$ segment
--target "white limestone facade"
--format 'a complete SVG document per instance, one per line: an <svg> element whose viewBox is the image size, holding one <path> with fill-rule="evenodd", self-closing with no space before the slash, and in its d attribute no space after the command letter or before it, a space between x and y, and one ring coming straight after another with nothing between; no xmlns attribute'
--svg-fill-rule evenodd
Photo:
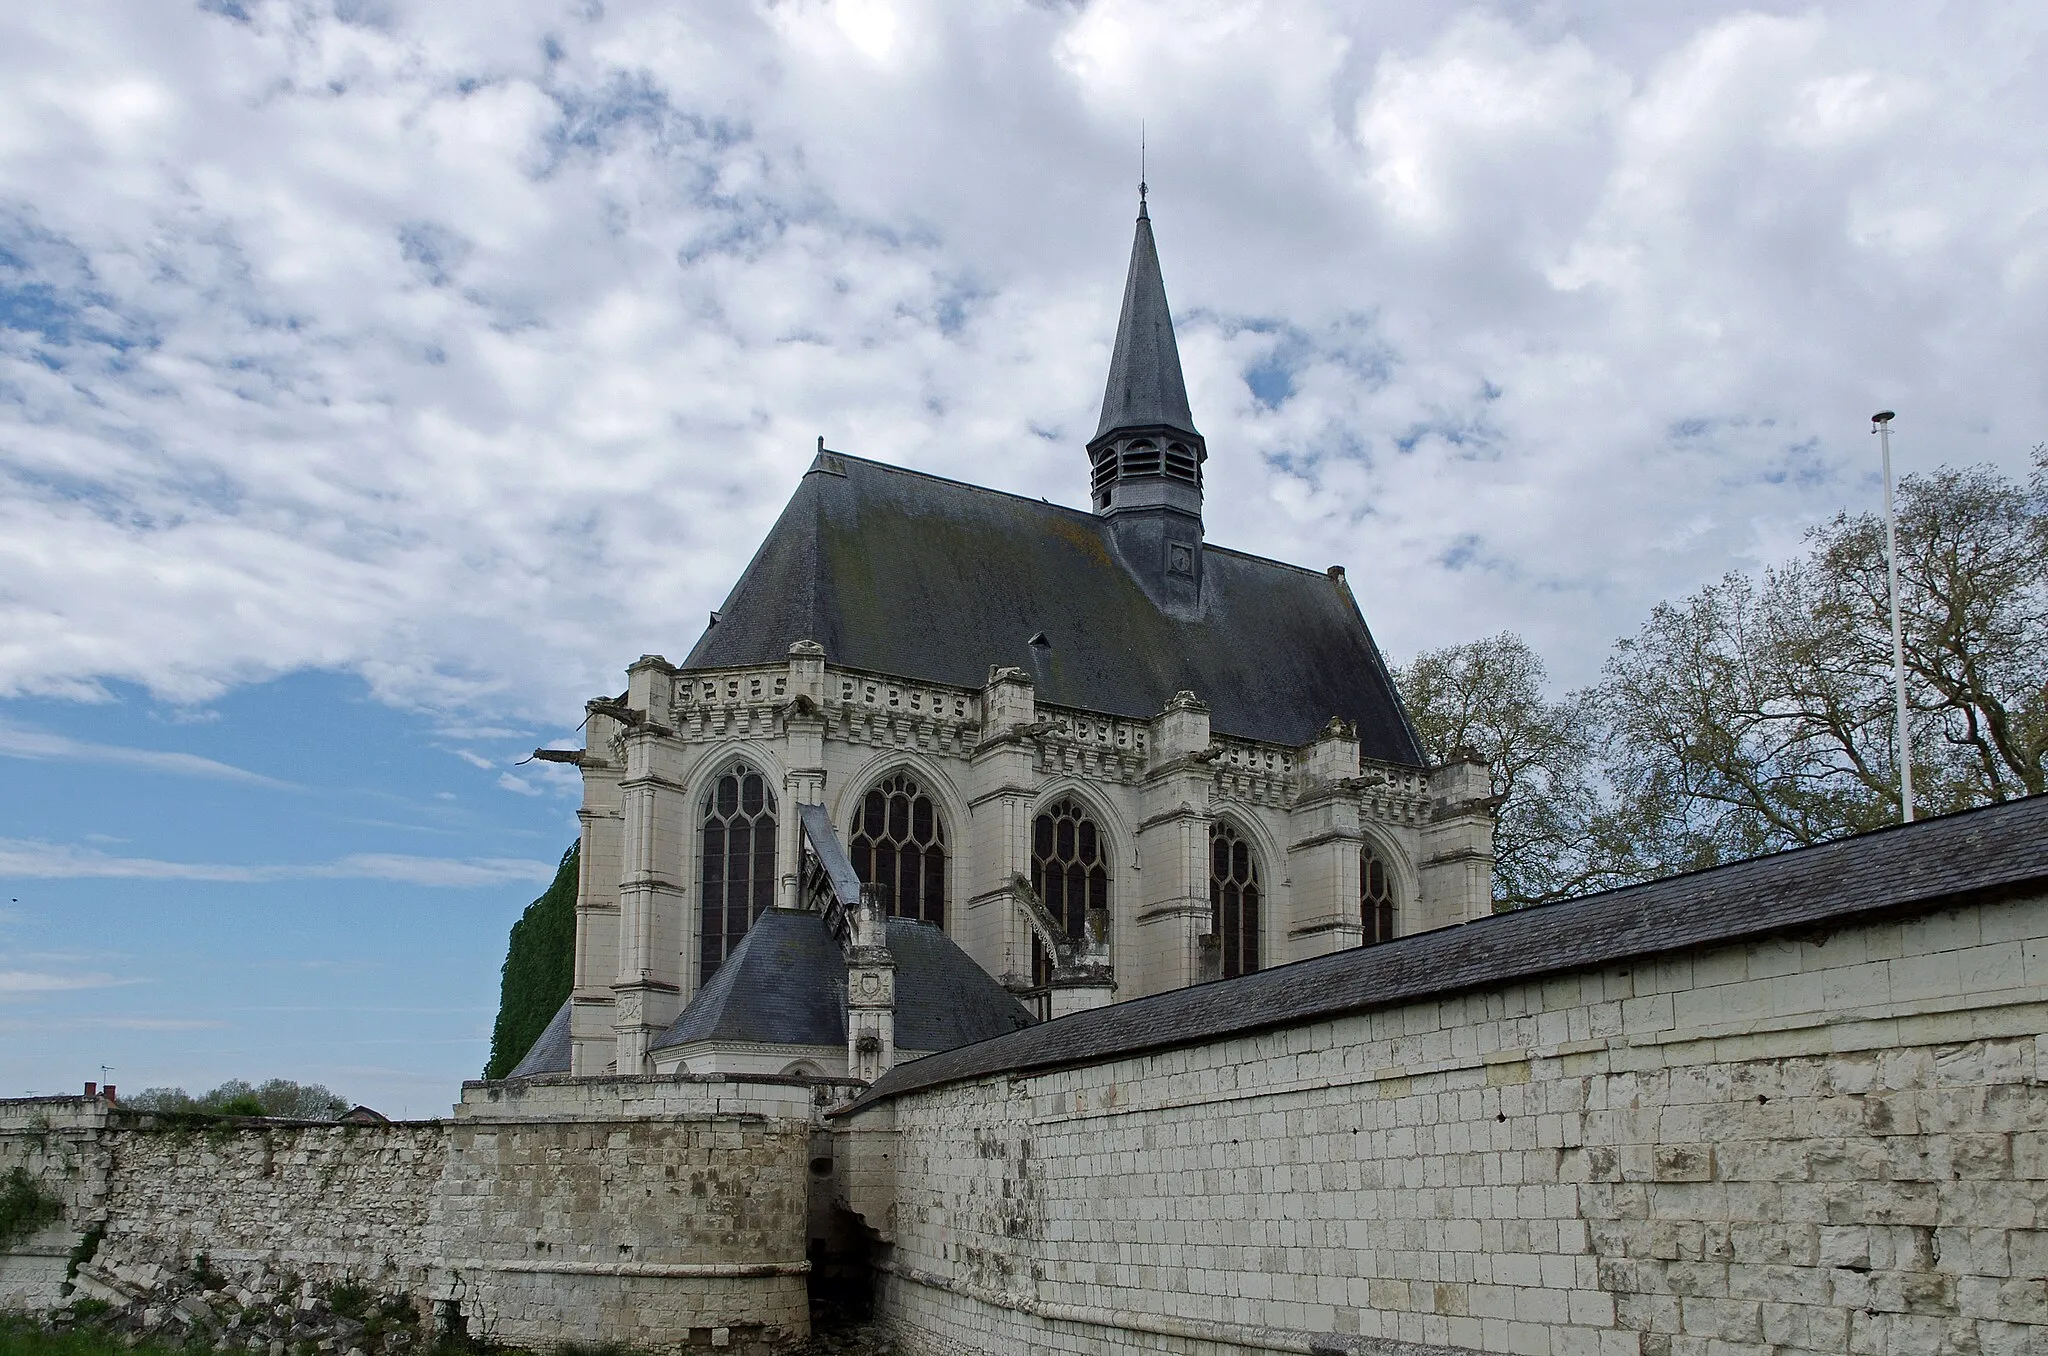
<svg viewBox="0 0 2048 1356"><path fill-rule="evenodd" d="M1220 921L1212 890L1212 833L1233 834L1247 846L1256 895L1255 940L1235 953L1263 968L1381 939L1389 902L1394 936L1460 923L1490 913L1492 812L1486 768L1472 760L1428 770L1361 759L1356 733L1336 719L1300 748L1218 735L1198 694L1180 693L1149 720L1039 704L1023 669L995 668L978 691L840 667L815 643L797 642L783 665L683 670L654 655L632 665L624 698L592 701L580 764L584 784L571 1073L583 1076L664 1072L782 1072L790 1058L778 1051L653 1051L700 985L706 908L706 818L720 779L737 768L758 773L771 797L773 904L801 908L798 804L824 805L839 833L850 841L864 797L884 780L904 775L931 800L944 856L942 928L991 975L1054 1014L1108 998L1123 1001L1199 982ZM1021 885L1033 880L1034 825L1062 803L1079 810L1099 837L1107 882L1104 930L1112 988L1075 999L1034 976L1033 931ZM846 1074L845 1051L812 1053L822 1073Z"/></svg>

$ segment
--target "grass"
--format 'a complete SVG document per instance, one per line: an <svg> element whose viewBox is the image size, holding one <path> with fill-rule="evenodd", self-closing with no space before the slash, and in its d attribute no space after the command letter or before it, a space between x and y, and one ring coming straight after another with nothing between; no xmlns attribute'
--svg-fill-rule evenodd
<svg viewBox="0 0 2048 1356"><path fill-rule="evenodd" d="M33 1321L10 1315L0 1315L0 1356L157 1356L186 1356L186 1348L165 1345L152 1341L130 1348L113 1335L88 1329L44 1333Z"/></svg>

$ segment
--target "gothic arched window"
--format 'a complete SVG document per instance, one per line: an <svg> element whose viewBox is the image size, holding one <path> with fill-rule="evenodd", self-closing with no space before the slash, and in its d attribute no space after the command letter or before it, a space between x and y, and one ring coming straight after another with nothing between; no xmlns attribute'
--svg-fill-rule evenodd
<svg viewBox="0 0 2048 1356"><path fill-rule="evenodd" d="M849 843L852 865L863 883L877 886L888 914L944 926L947 858L944 826L930 796L910 775L898 771L868 791L860 804Z"/></svg>
<svg viewBox="0 0 2048 1356"><path fill-rule="evenodd" d="M1099 827L1080 804L1065 797L1039 813L1034 821L1031 884L1054 921L1070 941L1083 940L1089 911L1108 908L1109 858ZM1043 945L1034 939L1034 975L1041 984L1050 978L1052 959L1044 954Z"/></svg>
<svg viewBox="0 0 2048 1356"><path fill-rule="evenodd" d="M1220 977L1228 978L1257 971L1260 966L1260 914L1262 890L1257 861L1249 842L1227 823L1218 820L1210 826L1210 891L1212 910L1212 932L1219 938L1221 959Z"/></svg>
<svg viewBox="0 0 2048 1356"><path fill-rule="evenodd" d="M1361 945L1370 945L1391 940L1394 936L1394 899L1390 873L1385 863L1369 845L1361 849L1360 864L1360 905L1362 936Z"/></svg>
<svg viewBox="0 0 2048 1356"><path fill-rule="evenodd" d="M705 798L702 822L700 962L699 984L707 982L740 942L753 921L773 905L775 888L776 802L763 774L745 763L735 763L716 779Z"/></svg>

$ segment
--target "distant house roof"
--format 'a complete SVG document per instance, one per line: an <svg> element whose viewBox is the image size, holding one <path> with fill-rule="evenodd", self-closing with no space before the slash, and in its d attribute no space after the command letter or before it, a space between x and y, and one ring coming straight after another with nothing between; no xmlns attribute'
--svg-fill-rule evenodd
<svg viewBox="0 0 2048 1356"><path fill-rule="evenodd" d="M1299 746L1312 740L1332 715L1357 724L1363 754L1382 761L1419 767L1426 762L1366 623L1343 579L1218 547L1204 547L1201 609L1194 619L1176 618L1153 602L1121 561L1106 520L1088 513L827 451L815 461L711 625L683 662L690 669L785 662L792 642L817 640L836 664L908 678L979 688L993 665L1015 665L1033 674L1041 702L1143 719L1158 714L1177 690L1191 690L1209 706L1217 732Z"/></svg>
<svg viewBox="0 0 2048 1356"><path fill-rule="evenodd" d="M571 1001L565 1000L528 1052L506 1077L521 1078L545 1074L570 1073L572 1044L570 1031Z"/></svg>
<svg viewBox="0 0 2048 1356"><path fill-rule="evenodd" d="M846 965L840 948L819 914L773 908L752 924L741 943L652 1048L661 1049L700 1041L838 1047L846 1045ZM1024 1028L1035 1020L1025 1008L985 972L940 929L910 920L890 919L887 938L896 967L895 1045L901 1050L925 1052L945 1050Z"/></svg>
<svg viewBox="0 0 2048 1356"><path fill-rule="evenodd" d="M379 1125L390 1124L389 1119L372 1108L359 1104L352 1107L338 1118L339 1122L346 1124L369 1125Z"/></svg>
<svg viewBox="0 0 2048 1356"><path fill-rule="evenodd" d="M895 1067L847 1110L915 1090L1000 1073L1102 1062L1153 1049L1168 1048L1655 955L1933 908L1946 902L2048 889L2048 796L2038 796L1508 914L1063 1017L1030 1029Z"/></svg>

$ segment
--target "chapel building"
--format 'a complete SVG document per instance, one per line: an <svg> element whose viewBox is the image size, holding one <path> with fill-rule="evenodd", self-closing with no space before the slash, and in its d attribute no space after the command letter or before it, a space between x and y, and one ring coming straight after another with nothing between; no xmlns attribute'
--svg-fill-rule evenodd
<svg viewBox="0 0 2048 1356"><path fill-rule="evenodd" d="M1099 428L1086 446L1090 512L957 482L823 448L711 624L680 665L649 655L631 666L625 693L589 702L586 749L542 755L581 766L584 797L573 997L516 1074L785 1073L875 1078L893 1063L1065 1014L1474 919L1491 912L1493 806L1486 769L1474 757L1430 767L1341 567L1306 569L1208 543L1202 522L1206 443L1192 417L1143 193Z"/></svg>

